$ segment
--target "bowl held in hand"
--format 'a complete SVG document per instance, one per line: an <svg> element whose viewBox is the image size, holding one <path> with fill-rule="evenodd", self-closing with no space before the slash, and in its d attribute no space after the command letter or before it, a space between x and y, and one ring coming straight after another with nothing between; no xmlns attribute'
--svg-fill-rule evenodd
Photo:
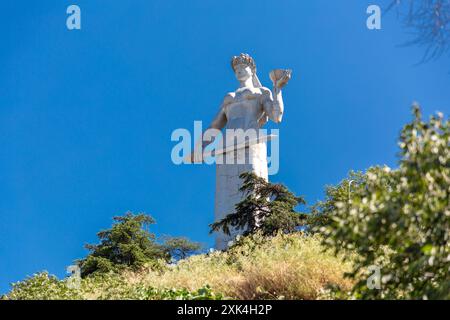
<svg viewBox="0 0 450 320"><path fill-rule="evenodd" d="M285 86L291 78L292 70L288 69L275 69L270 72L269 76L273 83L276 88L281 88Z"/></svg>

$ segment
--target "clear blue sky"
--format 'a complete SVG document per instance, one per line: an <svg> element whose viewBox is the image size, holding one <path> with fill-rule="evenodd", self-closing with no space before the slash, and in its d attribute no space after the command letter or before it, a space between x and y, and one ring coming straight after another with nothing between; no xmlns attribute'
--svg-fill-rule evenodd
<svg viewBox="0 0 450 320"><path fill-rule="evenodd" d="M234 90L237 84L229 65L230 56L248 51L257 61L260 80L267 86L271 83L267 74L272 68L287 67L294 69L293 77L285 91L285 118L280 127L280 171L272 180L282 182L299 194L304 194L310 204L323 197L324 185L339 182L352 169L365 169L374 164L396 165L397 138L402 125L410 119L410 106L413 101L421 102L425 115L440 110L448 115L450 108L450 59L445 57L436 62L415 66L424 52L419 48L398 46L410 38L392 14L383 16L382 31L369 31L365 26L367 5L374 3L384 4L385 0L373 1L356 0L212 1L84 0L62 1L49 0L33 1L16 0L1 2L0 88L0 292L8 291L9 284L41 270L64 276L66 266L85 255L83 244L96 241L96 232L110 226L112 217L130 211L151 213L159 223L152 229L159 234L183 235L211 246L213 238L208 235L208 224L213 221L214 188L214 166L174 166L170 158L172 129L192 128L194 120L210 121L226 92ZM68 31L65 22L67 5L78 4L82 11L82 31Z"/></svg>

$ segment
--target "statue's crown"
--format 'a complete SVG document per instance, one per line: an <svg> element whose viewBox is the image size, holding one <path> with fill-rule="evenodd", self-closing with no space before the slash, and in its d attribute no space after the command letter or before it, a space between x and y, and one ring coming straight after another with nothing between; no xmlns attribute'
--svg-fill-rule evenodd
<svg viewBox="0 0 450 320"><path fill-rule="evenodd" d="M253 70L251 71L256 72L256 65L254 60L250 55L243 53L242 53L238 56L233 56L231 61L231 65L234 71L238 64L243 64L248 66Z"/></svg>

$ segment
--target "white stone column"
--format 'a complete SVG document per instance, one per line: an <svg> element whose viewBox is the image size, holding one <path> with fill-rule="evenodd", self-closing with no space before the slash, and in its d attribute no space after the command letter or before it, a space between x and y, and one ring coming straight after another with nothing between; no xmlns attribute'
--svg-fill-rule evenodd
<svg viewBox="0 0 450 320"><path fill-rule="evenodd" d="M215 203L215 221L219 221L224 218L229 214L235 212L235 205L241 201L245 195L239 190L242 184L242 180L238 177L245 172L252 172L268 181L267 146L266 141L270 140L272 136L267 136L257 141L250 142L243 146L237 146L233 148L227 148L216 153L216 180ZM223 250L227 248L229 242L233 240L238 234L242 234L244 230L230 230L231 235L229 236L220 231L216 233L215 247L219 250ZM227 159L227 153L235 156Z"/></svg>

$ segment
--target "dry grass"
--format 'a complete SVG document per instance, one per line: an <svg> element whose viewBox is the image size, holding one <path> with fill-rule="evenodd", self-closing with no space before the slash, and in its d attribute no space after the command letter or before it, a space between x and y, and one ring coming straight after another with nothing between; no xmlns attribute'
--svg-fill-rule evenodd
<svg viewBox="0 0 450 320"><path fill-rule="evenodd" d="M202 255L193 256L162 272L156 272L149 269L140 273L129 273L124 276L131 283L138 283L157 288L186 288L190 290L195 290L207 284L211 287L213 291L221 293L225 296L238 299L317 299L328 286L337 286L348 291L352 286L352 282L348 279L344 279L343 274L351 269L351 264L334 255L330 252L324 252L318 237L298 234L279 235L269 240L264 241L259 236L252 239L243 239L241 245L226 252L218 252Z"/></svg>
<svg viewBox="0 0 450 320"><path fill-rule="evenodd" d="M280 235L269 239L257 236L240 240L238 245L227 251L193 256L173 266L168 266L164 263L154 263L152 267L137 273L132 272L100 274L82 279L78 287L69 287L67 280L60 280L46 273L39 273L15 285L9 294L0 299L116 299L194 299L199 298L218 299L223 297L238 299L313 299L336 298L326 290L330 286L339 287L347 292L354 283L343 277L344 273L351 270L352 266L350 262L343 262L341 258L324 251L319 236L307 236L300 234ZM355 261L350 254L348 261Z"/></svg>

